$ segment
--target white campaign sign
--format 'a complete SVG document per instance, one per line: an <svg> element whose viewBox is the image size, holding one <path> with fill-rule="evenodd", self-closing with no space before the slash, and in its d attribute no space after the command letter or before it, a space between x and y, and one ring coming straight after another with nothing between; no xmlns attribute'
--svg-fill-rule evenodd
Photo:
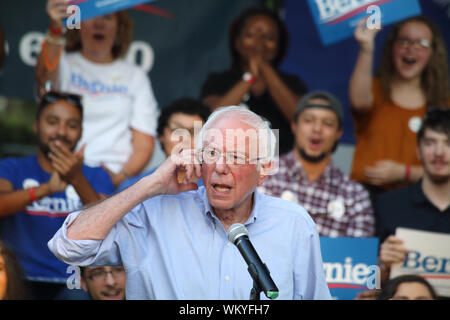
<svg viewBox="0 0 450 320"><path fill-rule="evenodd" d="M404 245L409 251L404 262L392 266L390 278L405 274L417 274L425 278L435 289L439 296L443 296L450 297L450 234L415 230L414 229L396 228L396 236L404 241Z"/></svg>

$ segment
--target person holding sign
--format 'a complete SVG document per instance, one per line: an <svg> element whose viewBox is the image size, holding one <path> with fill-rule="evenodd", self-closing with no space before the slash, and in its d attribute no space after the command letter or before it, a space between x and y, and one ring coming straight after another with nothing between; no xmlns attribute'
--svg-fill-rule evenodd
<svg viewBox="0 0 450 320"><path fill-rule="evenodd" d="M440 32L434 23L422 16L407 19L394 25L386 41L377 76L372 78L372 67L374 51L374 38L379 30L366 27L365 21L361 21L355 32L355 39L359 42L360 49L354 70L350 80L349 92L357 142L355 148L351 178L362 183L373 193L377 193L415 182L421 178L423 171L416 153L416 134L426 110L435 107L448 107L449 96L448 66L446 49Z"/></svg>
<svg viewBox="0 0 450 320"><path fill-rule="evenodd" d="M229 42L232 58L232 64L230 69L223 72L210 74L203 85L201 95L202 101L213 110L221 106L234 105L245 105L251 110L268 120L274 129L279 129L279 154L289 152L292 148L294 140L289 123L293 119L296 106L301 96L307 92L306 86L301 79L294 75L288 74L277 70L287 49L288 37L287 30L279 16L268 9L256 7L252 7L242 12L233 22L229 34Z"/></svg>
<svg viewBox="0 0 450 320"><path fill-rule="evenodd" d="M417 135L417 154L422 163L424 172L422 179L415 184L379 195L374 206L376 217L376 227L381 246L379 260L384 271L382 275L384 280L388 277L390 268L395 263L403 262L408 251L403 244L403 240L393 235L397 227L444 233L450 233L450 110L443 110L435 109L428 112Z"/></svg>
<svg viewBox="0 0 450 320"><path fill-rule="evenodd" d="M39 93L42 94L49 89L64 91L82 95L85 108L85 115L83 121L83 135L78 146L85 144L85 162L92 166L103 165L111 175L114 185L118 185L128 177L138 174L148 163L153 153L158 113L157 106L148 77L141 69L123 60L132 39L132 21L128 14L122 11L109 14L82 21L80 30L68 30L64 36L64 26L62 20L67 17L68 2L63 0L47 0L47 12L50 18L50 27L39 56L36 71Z"/></svg>

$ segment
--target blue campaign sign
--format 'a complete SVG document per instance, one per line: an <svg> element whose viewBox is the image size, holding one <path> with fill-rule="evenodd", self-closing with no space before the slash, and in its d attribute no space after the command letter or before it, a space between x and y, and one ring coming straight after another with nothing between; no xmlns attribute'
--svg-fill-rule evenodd
<svg viewBox="0 0 450 320"><path fill-rule="evenodd" d="M71 0L69 4L78 6L80 14L80 21L111 13L114 12L127 9L146 2L151 2L156 0Z"/></svg>
<svg viewBox="0 0 450 320"><path fill-rule="evenodd" d="M382 27L409 17L421 14L421 9L418 0L350 0L346 1L332 0L308 0L309 7L322 41L323 45L329 45L353 36L354 30L361 19L368 17L379 21Z"/></svg>
<svg viewBox="0 0 450 320"><path fill-rule="evenodd" d="M379 288L379 269L377 266L378 242L378 238L340 238L320 237L320 242L322 254L324 270L328 286L333 299L342 300L353 300L359 292L371 289Z"/></svg>

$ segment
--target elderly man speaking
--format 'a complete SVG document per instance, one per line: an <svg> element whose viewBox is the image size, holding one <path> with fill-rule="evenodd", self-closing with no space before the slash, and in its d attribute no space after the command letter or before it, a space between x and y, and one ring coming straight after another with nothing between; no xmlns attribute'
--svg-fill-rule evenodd
<svg viewBox="0 0 450 320"><path fill-rule="evenodd" d="M249 238L260 258L265 264L279 291L279 299L331 299L324 275L318 235L314 223L307 212L300 206L291 202L257 193L256 188L261 185L274 166L276 138L268 124L256 114L242 107L231 106L216 110L209 118L197 136L196 152L188 152L175 148L173 154L153 173L121 192L81 211L72 213L48 244L51 251L60 259L73 265L124 265L127 276L126 299L248 299L253 280L247 269L247 264L237 247L228 240L228 229L232 224L241 223L247 228ZM194 176L203 178L204 186L199 188L191 181Z"/></svg>

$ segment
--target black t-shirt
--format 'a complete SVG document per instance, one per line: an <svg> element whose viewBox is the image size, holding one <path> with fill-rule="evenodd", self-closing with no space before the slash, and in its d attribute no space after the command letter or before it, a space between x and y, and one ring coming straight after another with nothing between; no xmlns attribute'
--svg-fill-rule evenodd
<svg viewBox="0 0 450 320"><path fill-rule="evenodd" d="M269 121L272 129L279 129L279 151L280 155L291 151L294 143L294 137L291 131L290 123L284 116L273 100L267 89L261 96L256 97L250 92L244 96L241 103L246 105L252 111ZM210 74L202 87L201 98L211 95L223 95L228 91L242 79L242 70L232 68L223 72ZM286 86L296 94L301 96L307 92L307 87L298 76L277 71L279 76Z"/></svg>
<svg viewBox="0 0 450 320"><path fill-rule="evenodd" d="M424 194L421 185L422 179L418 183L391 191L383 193L377 196L374 203L374 209L376 218L377 234L381 243L390 235L395 234L396 227L401 227L426 231L445 233L450 234L450 206L443 211L441 211L430 202Z"/></svg>

